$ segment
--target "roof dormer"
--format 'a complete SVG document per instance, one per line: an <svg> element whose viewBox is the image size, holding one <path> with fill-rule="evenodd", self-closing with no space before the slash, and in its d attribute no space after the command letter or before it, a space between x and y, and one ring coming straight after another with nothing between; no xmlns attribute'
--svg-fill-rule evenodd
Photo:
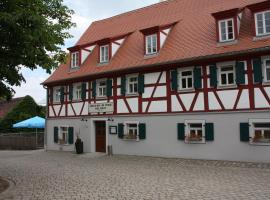
<svg viewBox="0 0 270 200"><path fill-rule="evenodd" d="M240 25L242 14L240 9L239 8L235 8L235 9L228 10L215 13L212 14L216 21L216 38L218 43L224 43L236 41L238 38L239 33Z"/></svg>

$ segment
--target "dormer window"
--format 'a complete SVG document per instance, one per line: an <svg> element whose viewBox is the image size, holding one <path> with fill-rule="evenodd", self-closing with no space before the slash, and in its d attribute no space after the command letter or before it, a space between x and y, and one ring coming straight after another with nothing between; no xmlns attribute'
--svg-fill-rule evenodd
<svg viewBox="0 0 270 200"><path fill-rule="evenodd" d="M102 45L104 46L100 46L100 63L105 63L109 62L109 45Z"/></svg>
<svg viewBox="0 0 270 200"><path fill-rule="evenodd" d="M71 53L71 68L74 68L79 67L79 52L75 52Z"/></svg>
<svg viewBox="0 0 270 200"><path fill-rule="evenodd" d="M146 51L146 55L154 54L158 52L158 47L157 43L158 45L157 37L158 39L157 34L151 34L153 35L149 35L145 37Z"/></svg>
<svg viewBox="0 0 270 200"><path fill-rule="evenodd" d="M255 18L256 32L256 36L260 36L269 35L270 33L270 10L266 11L257 13L255 13Z"/></svg>
<svg viewBox="0 0 270 200"><path fill-rule="evenodd" d="M231 19L221 20L219 22L219 40L220 42L224 42L233 41L235 39L234 28L234 20L233 18L229 18Z"/></svg>

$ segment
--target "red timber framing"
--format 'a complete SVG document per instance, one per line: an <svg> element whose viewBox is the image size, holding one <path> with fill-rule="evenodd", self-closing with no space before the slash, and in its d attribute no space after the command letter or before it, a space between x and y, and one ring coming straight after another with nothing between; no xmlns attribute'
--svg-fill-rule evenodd
<svg viewBox="0 0 270 200"><path fill-rule="evenodd" d="M48 110L50 110L49 118L73 117L94 116L140 115L186 113L216 112L243 111L270 110L270 98L269 93L270 89L266 91L265 87L270 87L270 85L266 85L261 83L254 83L253 81L252 56L238 58L242 61L246 61L246 69L245 73L247 78L245 85L238 85L237 87L229 88L218 88L209 87L209 72L208 65L217 62L224 62L224 60L204 62L200 64L202 67L202 88L187 92L175 91L171 91L171 75L170 77L171 70L184 66L176 66L158 68L158 69L145 70L139 73L145 76L149 73L155 73L157 78L150 83L149 82L145 83L145 90L148 88L152 88L149 96L140 95L132 96L123 96L118 93L121 87L119 80L121 76L125 75L124 73L105 77L98 77L97 79L102 78L112 78L113 82L112 91L113 96L102 99L91 98L92 90L91 82L96 79L80 80L88 83L87 93L87 97L85 101L76 101L70 102L68 95L68 86L74 82L66 82L64 86L65 88L65 100L63 104L58 103L52 104L52 102L48 101ZM92 114L83 114L84 107L92 103L105 102L114 102L114 112L109 114L101 113L90 115ZM233 91L237 93L231 108L227 108L219 92ZM151 104L159 101L166 101L166 112L154 112L150 110ZM265 100L268 104L268 106L256 107L255 98L255 90L260 91ZM244 91L248 91L248 103L247 108L238 108L239 102ZM218 103L218 109L211 109L211 106L209 102L209 94L212 93ZM195 106L198 101L200 94L203 98L202 98L204 110L195 110ZM127 112L123 113L118 112L119 109L117 103L120 99L127 108ZM166 89L165 96L159 96L157 97L154 95L157 90L161 86ZM132 105L129 104L129 99L138 99L137 111L132 111ZM174 95L181 108L177 111L173 110L173 104L172 99ZM193 96L188 107L185 104L185 96L191 94ZM73 103L81 103L82 106L76 114ZM50 101L51 87L48 85L49 94L48 98ZM200 66L195 63L191 65L185 65L186 67L191 66ZM63 114L62 109L65 109L65 116L59 116ZM61 107L56 110L55 106ZM163 82L160 81L163 75ZM228 61L233 59L228 59ZM134 71L130 73L135 73Z"/></svg>

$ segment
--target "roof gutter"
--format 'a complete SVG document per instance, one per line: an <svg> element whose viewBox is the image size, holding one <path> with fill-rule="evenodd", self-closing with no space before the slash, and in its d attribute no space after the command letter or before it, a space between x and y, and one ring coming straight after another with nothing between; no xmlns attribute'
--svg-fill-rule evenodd
<svg viewBox="0 0 270 200"><path fill-rule="evenodd" d="M214 54L206 56L202 56L194 58L189 58L185 59L175 60L164 62L146 65L127 67L129 68L123 69L111 70L104 72L96 73L89 75L79 76L71 78L67 78L62 80L59 80L47 82L46 81L40 84L45 85L54 85L57 83L62 83L68 81L79 79L85 79L100 75L107 75L118 72L119 73L123 73L127 71L143 68L149 68L164 65L186 64L193 62L205 62L208 60L213 60L217 59L226 58L232 56L236 57L237 56L241 57L242 56L246 56L250 54L262 53L265 52L270 51L270 45L266 47L258 48L254 49L250 49L243 51L237 51L220 54Z"/></svg>

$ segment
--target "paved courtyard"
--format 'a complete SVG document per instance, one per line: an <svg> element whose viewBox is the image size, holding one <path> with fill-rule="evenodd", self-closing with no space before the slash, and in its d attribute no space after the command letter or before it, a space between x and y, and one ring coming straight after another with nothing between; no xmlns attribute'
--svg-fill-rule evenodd
<svg viewBox="0 0 270 200"><path fill-rule="evenodd" d="M247 200L251 199L270 200L270 164L260 164L214 161L198 161L179 159L169 159L131 156L118 156L108 157L103 155L91 154L82 155L78 156L74 154L62 152L26 151L0 151L0 176L7 178L10 182L15 184L8 191L0 195L0 199L23 199L27 200L34 199L86 199L117 200L164 199L168 200L173 199L177 200L192 199L200 200L209 199L243 199Z"/></svg>

